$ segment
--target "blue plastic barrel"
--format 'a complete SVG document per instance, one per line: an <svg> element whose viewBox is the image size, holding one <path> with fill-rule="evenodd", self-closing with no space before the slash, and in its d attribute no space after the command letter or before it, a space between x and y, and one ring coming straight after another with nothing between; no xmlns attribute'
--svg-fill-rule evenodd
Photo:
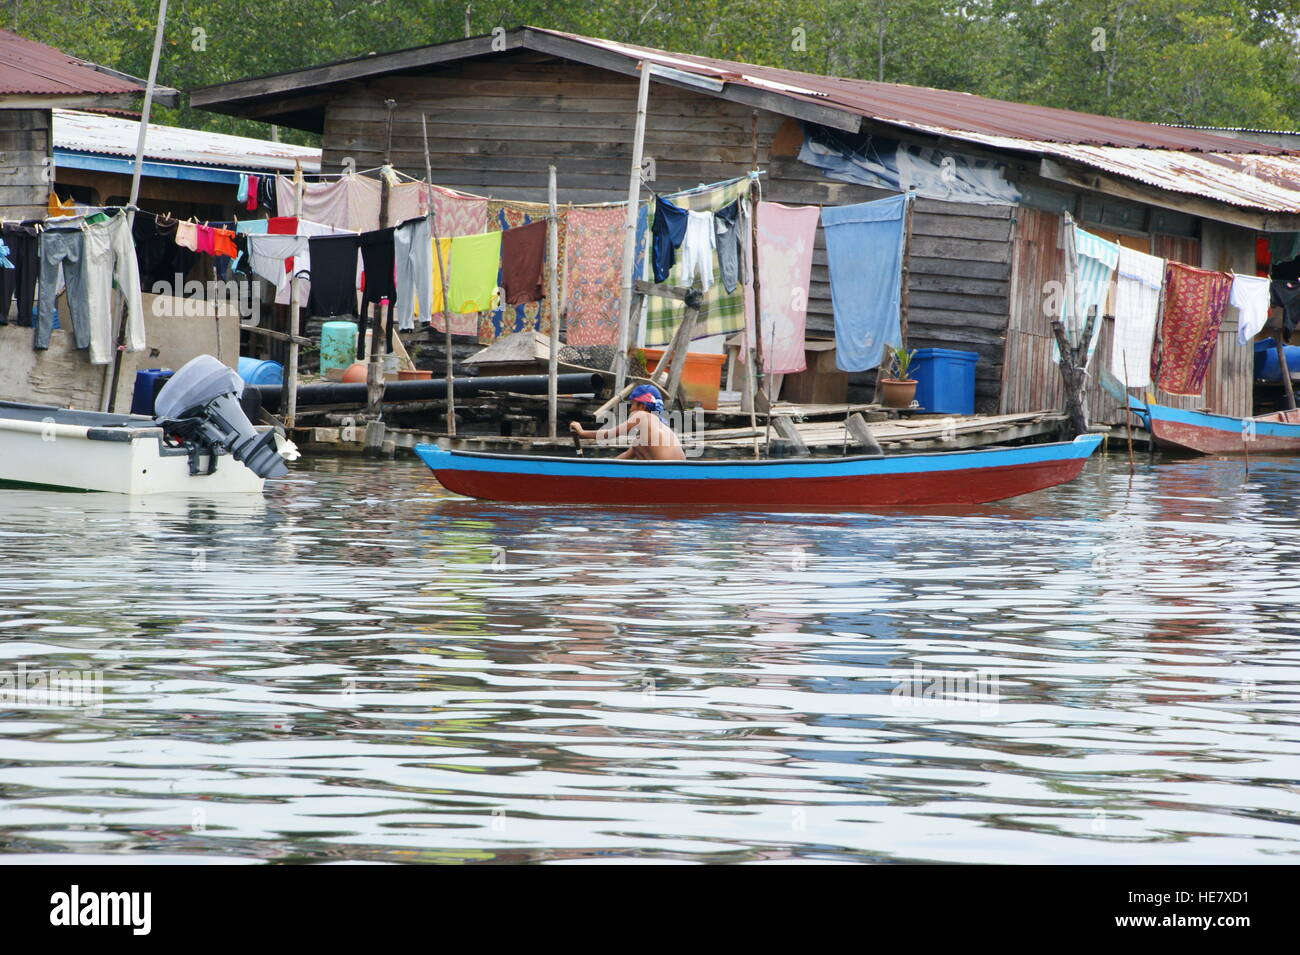
<svg viewBox="0 0 1300 955"><path fill-rule="evenodd" d="M283 368L278 362L241 356L238 362L238 374L246 384L255 385L278 385L283 383Z"/></svg>
<svg viewBox="0 0 1300 955"><path fill-rule="evenodd" d="M1274 341L1265 339L1254 343L1254 377L1269 381L1281 381L1280 366ZM1300 346L1289 345L1284 347L1289 372L1294 376L1300 372Z"/></svg>
<svg viewBox="0 0 1300 955"><path fill-rule="evenodd" d="M131 414L142 415L152 417L155 413L154 403L158 391L166 380L171 377L173 373L172 369L158 368L151 369L141 369L137 371L132 396Z"/></svg>
<svg viewBox="0 0 1300 955"><path fill-rule="evenodd" d="M917 382L916 399L922 409L931 413L970 415L974 413L975 391L975 369L978 353L939 348L917 349L908 372Z"/></svg>

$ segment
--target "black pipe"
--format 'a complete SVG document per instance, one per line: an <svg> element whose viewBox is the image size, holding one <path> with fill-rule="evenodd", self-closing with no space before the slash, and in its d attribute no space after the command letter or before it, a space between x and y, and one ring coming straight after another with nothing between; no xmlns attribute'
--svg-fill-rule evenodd
<svg viewBox="0 0 1300 955"><path fill-rule="evenodd" d="M476 396L483 392L493 391L532 395L548 394L548 376L544 375L455 378L454 393L457 398ZM366 383L328 383L299 385L297 392L297 406L349 404L364 405L368 399ZM385 386L384 401L438 400L446 398L446 379L421 379L389 382ZM557 393L562 394L600 393L604 387L604 377L598 374L571 373L557 375ZM279 412L283 388L279 385L248 385L244 391L260 393L262 407L272 412Z"/></svg>

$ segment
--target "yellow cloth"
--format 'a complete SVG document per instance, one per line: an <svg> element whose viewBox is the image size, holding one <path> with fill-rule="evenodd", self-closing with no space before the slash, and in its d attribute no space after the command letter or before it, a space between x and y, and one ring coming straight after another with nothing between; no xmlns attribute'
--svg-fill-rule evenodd
<svg viewBox="0 0 1300 955"><path fill-rule="evenodd" d="M497 307L497 281L500 263L501 232L490 232L478 235L452 237L452 264L449 286L451 311L461 313L489 311Z"/></svg>
<svg viewBox="0 0 1300 955"><path fill-rule="evenodd" d="M70 198L66 203L62 202L54 191L50 191L47 208L49 217L60 216L69 216L75 214L75 204L74 200Z"/></svg>
<svg viewBox="0 0 1300 955"><path fill-rule="evenodd" d="M436 314L445 311L443 294L444 286L444 272L449 282L452 238L448 237L433 240L433 248L432 307L431 311Z"/></svg>

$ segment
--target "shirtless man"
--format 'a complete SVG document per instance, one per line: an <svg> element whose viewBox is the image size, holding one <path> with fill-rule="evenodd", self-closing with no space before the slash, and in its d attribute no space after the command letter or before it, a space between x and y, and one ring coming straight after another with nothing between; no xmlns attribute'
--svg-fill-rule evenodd
<svg viewBox="0 0 1300 955"><path fill-rule="evenodd" d="M570 429L579 438L590 440L605 440L631 434L632 444L617 458L647 460L686 460L679 438L664 419L662 398L658 389L650 385L638 385L629 396L630 409L627 419L617 427L593 431L583 429L577 421L570 422Z"/></svg>

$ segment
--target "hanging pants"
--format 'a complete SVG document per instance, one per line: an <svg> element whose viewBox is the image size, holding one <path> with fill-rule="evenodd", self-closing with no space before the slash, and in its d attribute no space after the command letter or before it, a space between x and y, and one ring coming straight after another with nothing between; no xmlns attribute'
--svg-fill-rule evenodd
<svg viewBox="0 0 1300 955"><path fill-rule="evenodd" d="M113 306L113 287L115 282L124 300L126 308L125 343L128 351L141 351L145 346L145 332L140 279L131 230L126 214L119 214L110 221L85 225L83 274L90 322L89 362L93 364L107 364L111 359L115 345L117 311Z"/></svg>
<svg viewBox="0 0 1300 955"><path fill-rule="evenodd" d="M88 349L90 342L89 304L84 276L85 254L85 233L79 228L70 230L49 229L41 233L39 240L40 269L38 318L34 331L34 350L45 350L49 347L56 307L56 290L59 271L62 267L66 288L67 302L72 321L75 348Z"/></svg>
<svg viewBox="0 0 1300 955"><path fill-rule="evenodd" d="M10 269L0 269L0 324L8 324L10 304L16 299L17 309L14 321L17 325L28 326L33 325L33 314L39 270L39 234L35 228L12 223L3 225L3 240L10 250L9 258L16 268Z"/></svg>
<svg viewBox="0 0 1300 955"><path fill-rule="evenodd" d="M426 322L432 321L432 257L431 230L427 219L419 219L406 222L395 228L393 236L396 265L396 297L394 305L400 330L411 330L417 317Z"/></svg>

